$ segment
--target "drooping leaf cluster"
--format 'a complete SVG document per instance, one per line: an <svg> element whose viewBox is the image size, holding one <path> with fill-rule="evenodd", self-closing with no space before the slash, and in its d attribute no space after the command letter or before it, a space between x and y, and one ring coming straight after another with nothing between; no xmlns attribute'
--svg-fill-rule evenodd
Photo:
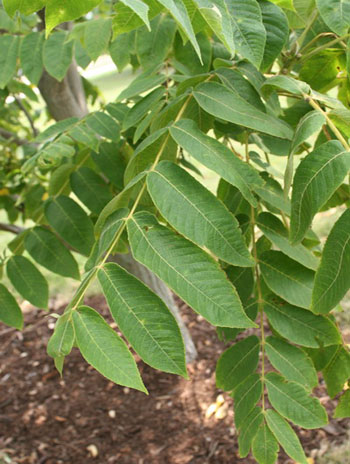
<svg viewBox="0 0 350 464"><path fill-rule="evenodd" d="M350 21L350 2L338 0L128 0L108 2L74 0L63 5L55 0L3 0L4 9L0 9L0 96L1 148L0 204L10 223L4 230L19 232L0 258L7 277L20 296L39 308L48 309L49 288L41 269L81 281L72 300L58 320L47 349L59 370L75 345L89 364L115 383L147 392L128 344L152 368L187 377L184 345L176 320L160 297L118 264L107 262L110 255L131 251L133 258L161 279L196 312L217 328L218 335L230 345L217 360L217 387L232 394L241 458L251 452L259 464L275 464L280 446L295 462L307 464L306 456L291 423L310 430L327 425L326 411L314 393L321 372L331 398L343 392L350 377L350 356L333 314L350 288L350 190L348 176L350 165L350 93L348 40ZM136 72L134 80L108 104L86 78L83 85L91 111L83 117L73 117L54 122L38 108L43 74L64 84L76 62L81 69L108 53L120 71L130 64ZM96 278L124 340L95 309L84 305L85 292ZM4 283L0 285L0 321L21 329L23 321L18 302ZM341 211L324 245L311 227L316 214ZM350 412L348 390L340 398L334 417L346 417ZM219 180L215 193L201 176L210 171ZM86 257L84 269L79 269L76 253ZM61 23L76 20L69 27Z"/></svg>

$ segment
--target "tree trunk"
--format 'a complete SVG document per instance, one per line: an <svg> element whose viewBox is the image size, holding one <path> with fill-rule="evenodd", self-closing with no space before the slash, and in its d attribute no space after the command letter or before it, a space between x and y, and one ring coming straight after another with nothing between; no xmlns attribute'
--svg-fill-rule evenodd
<svg viewBox="0 0 350 464"><path fill-rule="evenodd" d="M59 82L51 76L45 70L40 80L39 85L40 91L47 105L49 111L53 118L58 121L70 117L76 117L80 118L86 115L88 111L86 100L81 78L78 72L77 67L74 61L70 67L63 81ZM181 330L185 345L187 362L192 362L197 356L197 352L191 337L182 319L172 294L168 287L154 274L141 264L134 260L130 253L125 255L117 255L112 259L141 280L157 294L166 304L176 319Z"/></svg>

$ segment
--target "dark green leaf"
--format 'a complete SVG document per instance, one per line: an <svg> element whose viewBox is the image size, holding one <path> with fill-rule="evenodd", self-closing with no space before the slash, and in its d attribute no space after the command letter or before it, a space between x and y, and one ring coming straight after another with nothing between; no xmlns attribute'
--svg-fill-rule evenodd
<svg viewBox="0 0 350 464"><path fill-rule="evenodd" d="M136 260L145 265L163 280L185 301L199 313L214 325L228 327L251 327L255 325L245 314L235 289L229 282L224 273L213 259L202 250L187 240L171 231L165 227L158 224L154 216L148 213L140 212L133 216L128 222L128 233L132 252Z"/></svg>
<svg viewBox="0 0 350 464"><path fill-rule="evenodd" d="M54 358L63 356L67 356L71 352L74 342L74 331L72 321L72 316L71 312L66 312L60 316L56 323L54 331L48 342L47 351L49 355Z"/></svg>
<svg viewBox="0 0 350 464"><path fill-rule="evenodd" d="M314 272L298 263L282 253L282 252L272 250L264 252L260 257L259 261L262 275L269 288L276 294L293 305L308 309L310 307L314 276Z"/></svg>
<svg viewBox="0 0 350 464"><path fill-rule="evenodd" d="M293 243L298 243L303 239L312 221L313 217L341 184L346 174L350 167L350 153L346 152L339 141L329 141L317 148L301 162L296 171L293 186L292 203L291 226L290 236Z"/></svg>
<svg viewBox="0 0 350 464"><path fill-rule="evenodd" d="M92 222L85 212L75 201L68 197L64 196L60 196L49 200L45 205L45 215L52 228L70 245L83 254L89 255L94 241L94 235Z"/></svg>
<svg viewBox="0 0 350 464"><path fill-rule="evenodd" d="M350 417L350 390L347 390L340 398L337 406L334 413L334 417L339 419L343 418L347 418Z"/></svg>
<svg viewBox="0 0 350 464"><path fill-rule="evenodd" d="M37 85L39 81L42 74L43 68L43 46L45 38L43 33L35 32L31 32L23 38L20 48L20 57L22 69L24 74L33 84Z"/></svg>
<svg viewBox="0 0 350 464"><path fill-rule="evenodd" d="M5 87L10 81L15 73L16 69L16 65L17 57L19 49L20 41L20 37L15 35L10 35L4 34L0 36L0 48L2 51L0 55L0 89L4 89Z"/></svg>
<svg viewBox="0 0 350 464"><path fill-rule="evenodd" d="M349 271L350 265L350 210L346 210L335 224L331 231L325 244L320 265L316 272L315 281L312 297L312 309L316 314L327 313L335 307L344 296L350 287L350 275Z"/></svg>
<svg viewBox="0 0 350 464"><path fill-rule="evenodd" d="M235 424L238 430L246 418L254 408L260 399L262 395L262 383L259 374L252 374L243 381L234 391L233 398L234 396L234 413Z"/></svg>
<svg viewBox="0 0 350 464"><path fill-rule="evenodd" d="M305 454L298 438L296 434L292 428L285 419L272 409L268 409L265 413L266 420L269 428L275 436L278 441L286 453L293 459L300 464L308 464Z"/></svg>
<svg viewBox="0 0 350 464"><path fill-rule="evenodd" d="M78 266L72 255L56 236L50 231L43 227L38 226L30 230L26 236L24 241L26 249L33 259L43 266L53 272L66 277L71 277L79 280L80 278Z"/></svg>
<svg viewBox="0 0 350 464"><path fill-rule="evenodd" d="M327 390L329 394L332 398L342 391L345 383L350 377L350 354L348 350L343 346L339 346L322 372L327 385Z"/></svg>
<svg viewBox="0 0 350 464"><path fill-rule="evenodd" d="M7 263L6 270L7 268L7 274L12 284L22 297L31 303L31 304L40 308L46 309L48 304L48 284L45 278L39 270L26 258L22 256L12 256Z"/></svg>
<svg viewBox="0 0 350 464"><path fill-rule="evenodd" d="M21 310L16 300L3 284L0 283L0 321L10 326L21 330L23 326L23 318Z"/></svg>
<svg viewBox="0 0 350 464"><path fill-rule="evenodd" d="M306 389L311 390L317 385L318 381L317 374L312 362L305 353L304 351L280 339L271 336L266 339L266 352L269 359L274 368L280 371L283 376L288 380L294 381L303 385Z"/></svg>
<svg viewBox="0 0 350 464"><path fill-rule="evenodd" d="M253 441L252 446L252 454L259 464L275 464L277 459L279 449L279 445L274 435L270 430L268 426L264 422L260 427Z"/></svg>
<svg viewBox="0 0 350 464"><path fill-rule="evenodd" d="M250 336L233 345L222 354L217 362L216 371L216 383L217 387L229 392L234 389L250 375L254 372L257 367L259 359L259 353L260 343L258 337L254 336Z"/></svg>
<svg viewBox="0 0 350 464"><path fill-rule="evenodd" d="M288 38L289 32L289 28L287 19L284 13L280 8L269 1L263 0L258 2L262 13L262 19L266 32L266 43L261 66L261 70L267 71L281 52Z"/></svg>
<svg viewBox="0 0 350 464"><path fill-rule="evenodd" d="M114 319L122 332L131 345L144 361L153 367L163 371L187 376L185 362L184 347L180 331L174 318L162 300L140 281L116 264L110 262L98 271L98 277Z"/></svg>
<svg viewBox="0 0 350 464"><path fill-rule="evenodd" d="M72 173L70 178L72 190L83 203L95 214L99 214L106 204L112 199L112 195L104 181L101 177L89 168L83 167Z"/></svg>
<svg viewBox="0 0 350 464"><path fill-rule="evenodd" d="M103 375L117 384L133 388L148 393L144 386L135 362L125 343L117 334L94 309L86 306L82 306L75 310L72 314L74 329L78 346L85 360Z"/></svg>
<svg viewBox="0 0 350 464"><path fill-rule="evenodd" d="M240 457L245 457L248 455L252 442L258 431L260 426L263 421L263 414L261 408L255 407L251 412L246 418L243 423L241 427L241 431L238 439L239 447L239 453Z"/></svg>
<svg viewBox="0 0 350 464"><path fill-rule="evenodd" d="M253 206L258 205L252 191L257 187L263 185L263 181L255 169L235 156L233 152L215 139L204 134L192 120L182 120L170 127L170 134L178 144L192 156L204 165L218 174L227 181L239 189L242 194Z"/></svg>
<svg viewBox="0 0 350 464"><path fill-rule="evenodd" d="M206 247L221 259L229 263L240 266L253 266L253 261L246 246L237 221L219 200L184 170L172 163L164 161L159 164L156 169L148 174L147 179L148 190L155 204L160 212L175 229L201 247ZM183 212L179 216L179 209Z"/></svg>
<svg viewBox="0 0 350 464"><path fill-rule="evenodd" d="M63 31L58 31L52 33L46 41L45 40L43 51L43 63L48 73L53 77L59 81L62 81L72 61L73 55L73 41L67 41L67 33Z"/></svg>
<svg viewBox="0 0 350 464"><path fill-rule="evenodd" d="M231 91L221 84L213 82L206 82L197 86L193 94L199 105L206 111L216 117L251 129L285 139L291 140L293 134L292 131L286 123L272 116L259 111L245 100L238 94Z"/></svg>
<svg viewBox="0 0 350 464"><path fill-rule="evenodd" d="M257 219L257 224L259 228L270 241L275 245L286 255L309 269L316 270L319 264L319 259L309 250L301 244L291 245L288 238L288 231L277 217L267 212L262 212Z"/></svg>
<svg viewBox="0 0 350 464"><path fill-rule="evenodd" d="M270 403L280 414L290 420L297 425L307 429L319 428L327 424L328 420L326 411L320 403L318 399L309 396L307 391L300 385L294 382L288 382L284 381L283 377L275 373L269 373L266 377L266 384Z"/></svg>
<svg viewBox="0 0 350 464"><path fill-rule="evenodd" d="M278 333L292 342L306 347L315 348L322 346L336 345L341 343L341 337L336 327L331 320L325 317L315 315L309 311L304 309L298 308L276 298L270 299L263 307L272 326Z"/></svg>

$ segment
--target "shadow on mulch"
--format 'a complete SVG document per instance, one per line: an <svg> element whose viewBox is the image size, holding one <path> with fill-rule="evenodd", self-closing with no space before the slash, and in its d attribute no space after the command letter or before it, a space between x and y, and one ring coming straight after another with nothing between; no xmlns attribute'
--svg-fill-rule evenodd
<svg viewBox="0 0 350 464"><path fill-rule="evenodd" d="M252 458L238 459L237 435L233 423L232 399L226 394L224 406L221 410L223 418L205 417L208 406L214 403L219 393L215 386L215 362L226 345L217 340L215 329L181 303L182 314L198 349L198 360L189 366L190 381L153 370L138 360L138 364L145 384L149 391L149 396L115 385L104 378L85 363L76 348L66 360L63 379L56 373L52 361L46 353L47 342L52 332L54 319L36 310L25 313L25 332L19 333L0 325L0 451L12 458L12 463L35 464L95 464L254 464ZM344 441L349 421L333 421L325 429L313 431L300 431L300 435L308 456L323 443ZM107 315L108 311L103 297L95 296L88 301L89 305L100 310L103 315ZM326 395L325 389L321 386L316 393L330 412L335 405ZM280 453L279 464L291 464L291 460Z"/></svg>

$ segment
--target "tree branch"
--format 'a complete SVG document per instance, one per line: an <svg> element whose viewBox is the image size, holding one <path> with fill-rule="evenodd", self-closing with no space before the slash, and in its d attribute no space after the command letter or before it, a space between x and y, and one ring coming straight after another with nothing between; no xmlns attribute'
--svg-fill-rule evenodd
<svg viewBox="0 0 350 464"><path fill-rule="evenodd" d="M24 231L25 229L15 225L10 224L0 223L0 230L12 233L16 235L17 235Z"/></svg>
<svg viewBox="0 0 350 464"><path fill-rule="evenodd" d="M22 145L29 144L30 142L24 139L22 139L16 136L17 135L0 127L0 136L1 136L6 139L12 141L18 145L20 146Z"/></svg>
<svg viewBox="0 0 350 464"><path fill-rule="evenodd" d="M31 127L34 136L35 138L38 134L38 132L36 128L35 127L34 122L31 116L21 101L18 97L14 96L16 103L23 112L25 115Z"/></svg>

